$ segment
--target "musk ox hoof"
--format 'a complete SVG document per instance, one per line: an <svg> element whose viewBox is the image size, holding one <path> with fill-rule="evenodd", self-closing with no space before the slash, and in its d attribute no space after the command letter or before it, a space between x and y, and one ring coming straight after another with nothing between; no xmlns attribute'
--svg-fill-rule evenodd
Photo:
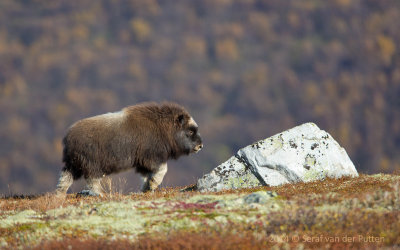
<svg viewBox="0 0 400 250"><path fill-rule="evenodd" d="M85 197L89 196L94 197L99 197L102 195L91 190L82 190L81 192L77 193L77 195L75 196L80 197Z"/></svg>

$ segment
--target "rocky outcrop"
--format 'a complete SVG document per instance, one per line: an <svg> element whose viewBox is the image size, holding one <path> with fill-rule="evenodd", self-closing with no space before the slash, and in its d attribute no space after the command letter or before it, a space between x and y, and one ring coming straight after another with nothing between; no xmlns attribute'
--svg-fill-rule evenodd
<svg viewBox="0 0 400 250"><path fill-rule="evenodd" d="M344 176L349 176L354 177L358 175L354 165L343 148L325 131L321 130L313 123L306 123L250 145L239 150L236 155L232 157L198 180L197 185L198 190L203 191L217 191L227 189L233 189L263 185L274 186L289 183L304 182L324 179L325 177L336 178Z"/></svg>

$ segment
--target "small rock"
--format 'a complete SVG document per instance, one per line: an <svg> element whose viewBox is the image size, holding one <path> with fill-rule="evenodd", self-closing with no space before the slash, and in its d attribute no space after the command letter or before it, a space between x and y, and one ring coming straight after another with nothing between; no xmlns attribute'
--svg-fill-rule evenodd
<svg viewBox="0 0 400 250"><path fill-rule="evenodd" d="M101 195L97 193L96 193L91 190L82 190L81 192L77 193L76 197L90 196L94 197L98 197Z"/></svg>
<svg viewBox="0 0 400 250"><path fill-rule="evenodd" d="M272 198L276 197L278 195L274 192L268 191L257 191L259 192L255 192L248 195L243 198L244 203L248 204L255 203L263 204L265 203Z"/></svg>

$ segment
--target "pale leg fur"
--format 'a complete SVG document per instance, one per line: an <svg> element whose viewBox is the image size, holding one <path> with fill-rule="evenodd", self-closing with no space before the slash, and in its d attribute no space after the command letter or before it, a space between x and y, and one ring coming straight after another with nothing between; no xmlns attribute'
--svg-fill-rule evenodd
<svg viewBox="0 0 400 250"><path fill-rule="evenodd" d="M148 175L143 178L144 183L142 187L142 192L150 191L154 191L161 183L167 171L167 163L162 163L161 165L160 163L158 170L155 172Z"/></svg>
<svg viewBox="0 0 400 250"><path fill-rule="evenodd" d="M60 177L57 186L56 193L62 194L61 193L65 194L69 188L72 184L73 182L73 178L72 174L68 171L62 171L60 175Z"/></svg>
<svg viewBox="0 0 400 250"><path fill-rule="evenodd" d="M103 191L101 185L101 179L103 178L88 178L87 180L86 178L87 185L87 189L92 191L93 192L97 194L102 195Z"/></svg>

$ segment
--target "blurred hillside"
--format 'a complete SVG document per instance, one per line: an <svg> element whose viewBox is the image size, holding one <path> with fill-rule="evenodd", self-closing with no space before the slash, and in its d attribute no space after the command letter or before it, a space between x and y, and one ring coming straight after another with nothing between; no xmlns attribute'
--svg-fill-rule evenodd
<svg viewBox="0 0 400 250"><path fill-rule="evenodd" d="M347 151L360 172L392 172L400 169L400 2L395 0L269 1L246 0L162 1L151 0L75 1L44 1L1 0L0 8L0 193L35 193L54 189L61 168L62 138L67 128L76 120L89 116L117 110L142 101L175 101L185 106L199 123L205 146L199 154L170 162L166 182L169 186L190 184L244 146L304 122L312 121L331 134ZM128 179L128 186L138 187Z"/></svg>

